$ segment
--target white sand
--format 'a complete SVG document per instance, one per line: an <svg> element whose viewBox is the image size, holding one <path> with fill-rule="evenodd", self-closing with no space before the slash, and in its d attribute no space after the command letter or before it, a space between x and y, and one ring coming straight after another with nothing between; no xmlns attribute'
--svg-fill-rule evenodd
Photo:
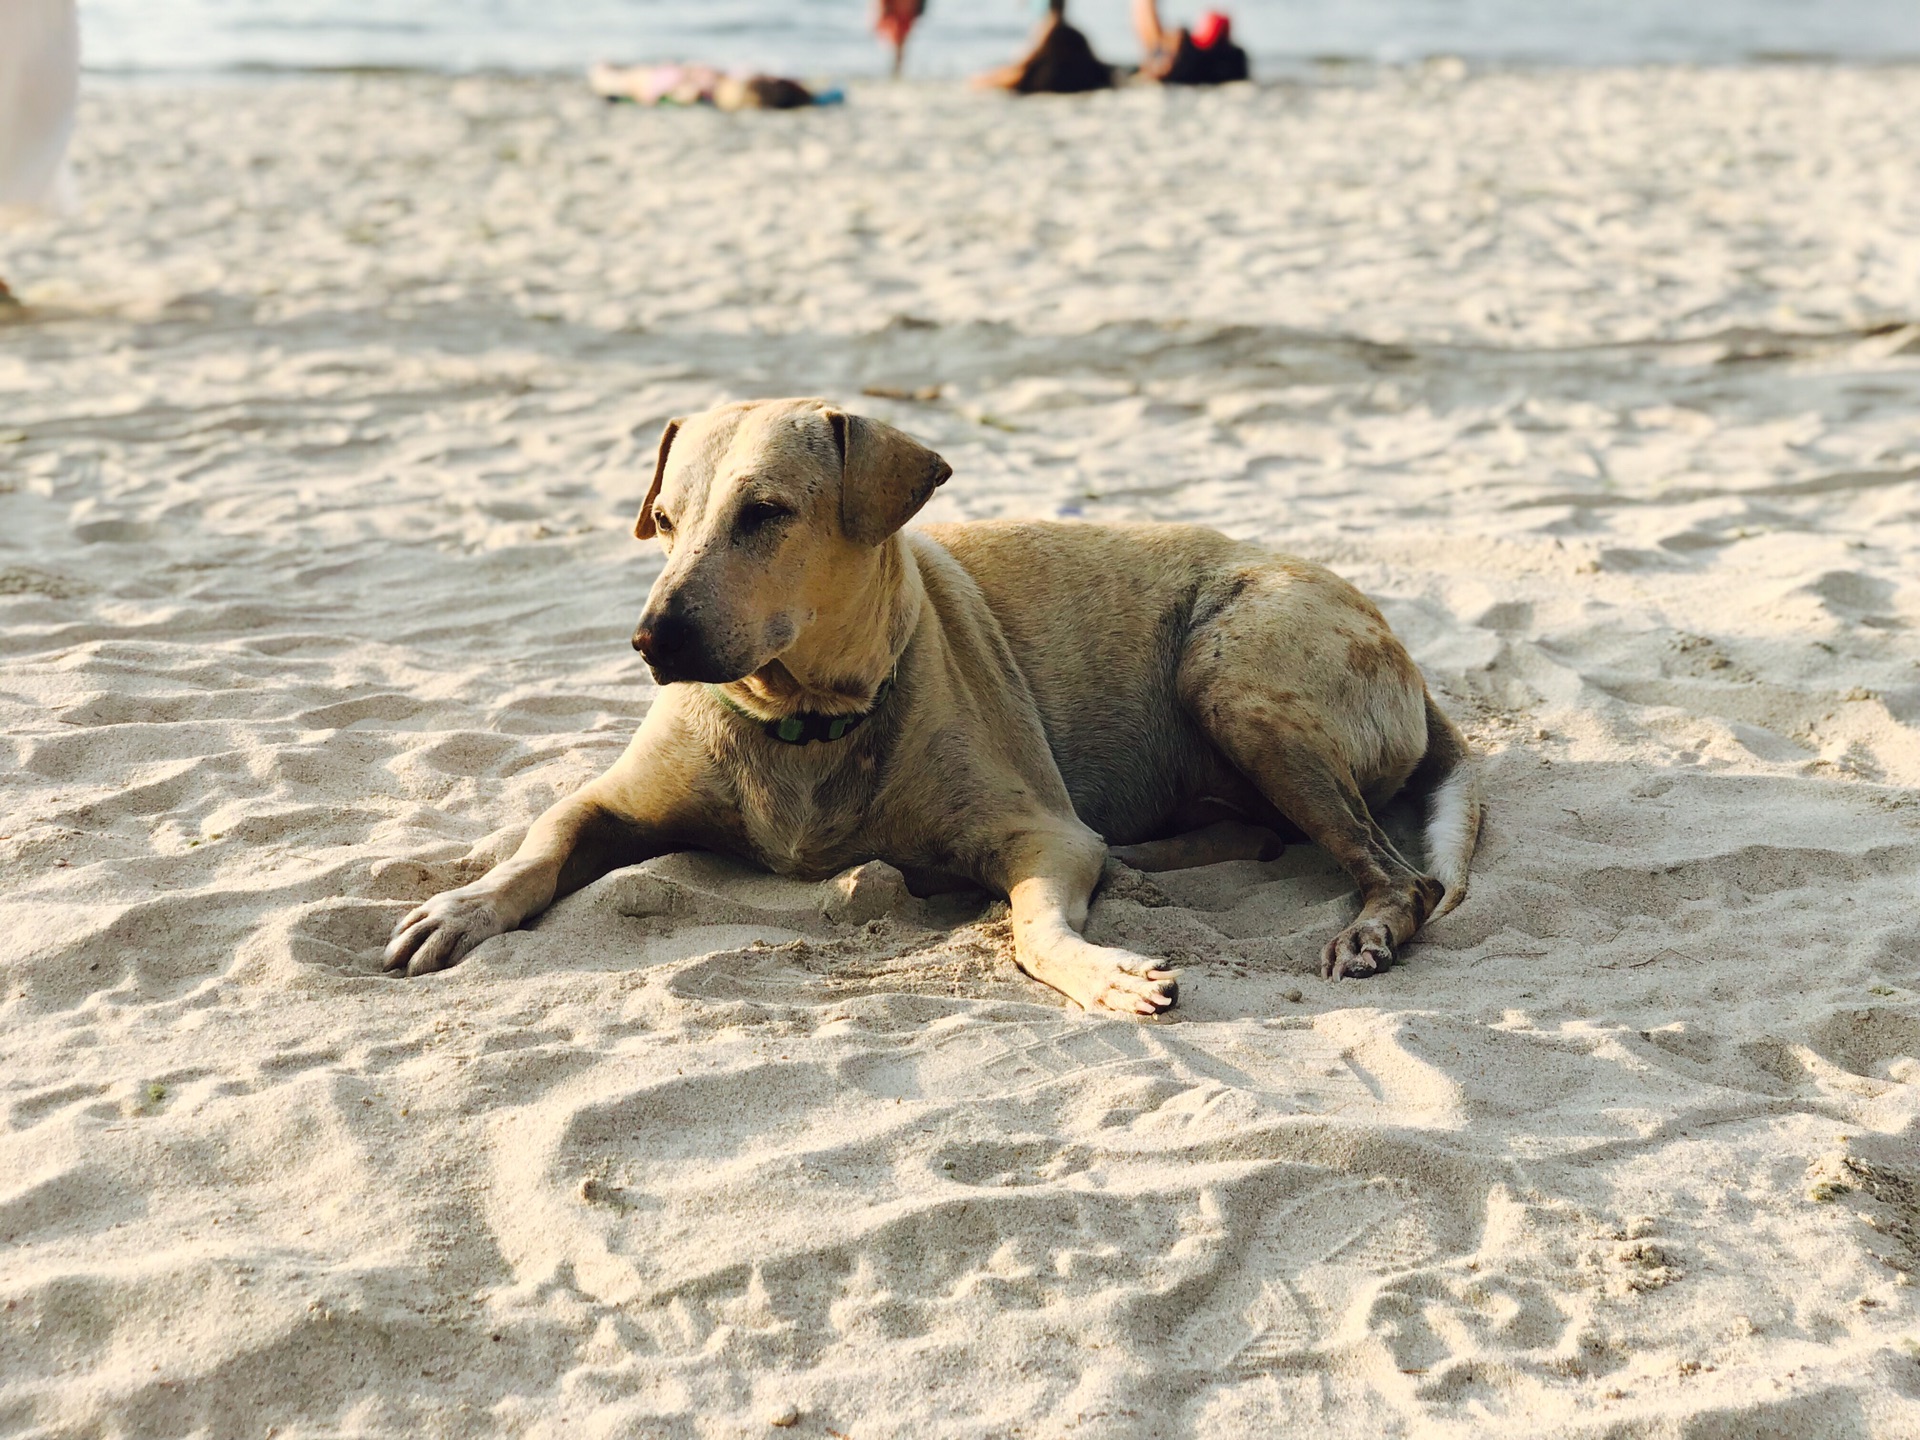
<svg viewBox="0 0 1920 1440"><path fill-rule="evenodd" d="M844 110L780 117L603 110L563 84L351 80L92 93L75 143L83 212L0 241L0 267L36 308L0 349L0 1433L40 1436L753 1436L791 1407L811 1436L1920 1436L1920 843L1920 70L1461 75L1439 67L1337 88L1004 103L954 91L862 89ZM613 876L442 976L405 983L375 973L391 920L613 757L651 698L625 637L658 561L626 534L660 420L728 397L803 392L851 399L938 445L957 469L932 515L1195 519L1329 561L1376 596L1487 756L1492 812L1470 899L1384 980L1323 984L1312 957L1349 911L1348 884L1317 851L1118 884L1094 909L1094 933L1185 963L1179 1018L1151 1027L1085 1018L1019 977L983 903L911 904L863 929L822 920L817 890L685 856ZM939 384L935 403L858 398Z"/></svg>

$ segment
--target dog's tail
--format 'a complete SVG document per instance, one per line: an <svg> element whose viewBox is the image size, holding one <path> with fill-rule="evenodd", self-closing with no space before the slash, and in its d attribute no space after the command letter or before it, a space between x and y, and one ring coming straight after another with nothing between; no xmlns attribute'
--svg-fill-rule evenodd
<svg viewBox="0 0 1920 1440"><path fill-rule="evenodd" d="M1450 718L1428 694L1426 701L1428 740L1426 753L1410 780L1411 787L1427 792L1428 812L1425 834L1427 872L1440 881L1445 892L1429 918L1446 914L1458 905L1467 893L1470 863L1477 843L1483 811L1479 785L1478 764L1466 740Z"/></svg>

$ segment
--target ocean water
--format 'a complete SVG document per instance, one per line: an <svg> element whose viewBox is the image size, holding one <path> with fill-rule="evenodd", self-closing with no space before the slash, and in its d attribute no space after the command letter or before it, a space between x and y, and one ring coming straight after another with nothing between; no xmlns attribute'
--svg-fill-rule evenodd
<svg viewBox="0 0 1920 1440"><path fill-rule="evenodd" d="M697 59L728 66L755 66L804 76L855 76L882 71L885 54L869 32L869 0L80 0L87 65L94 70L138 73L361 67L569 71L598 59ZM1683 61L1725 64L1779 56L1871 60L1920 58L1920 0L1166 0L1162 14L1173 21L1214 3L1233 14L1237 35L1271 74L1303 69L1320 59L1397 63L1448 54L1483 63L1578 64ZM909 74L943 77L966 73L1011 56L1034 21L1031 0L932 0L909 49ZM1075 0L1069 14L1116 64L1137 60L1127 0Z"/></svg>

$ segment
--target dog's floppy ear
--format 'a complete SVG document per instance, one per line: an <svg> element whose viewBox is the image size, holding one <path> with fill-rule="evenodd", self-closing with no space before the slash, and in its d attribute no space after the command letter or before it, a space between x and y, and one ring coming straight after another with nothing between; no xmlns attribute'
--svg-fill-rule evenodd
<svg viewBox="0 0 1920 1440"><path fill-rule="evenodd" d="M643 540L652 538L656 534L653 512L661 487L670 449L682 421L678 418L667 421L659 442L655 470L650 488L639 510L634 529L635 538Z"/></svg>
<svg viewBox="0 0 1920 1440"><path fill-rule="evenodd" d="M901 528L926 503L935 488L952 475L951 467L937 454L894 427L873 420L830 409L825 412L842 460L841 522L844 535L856 542L875 546Z"/></svg>

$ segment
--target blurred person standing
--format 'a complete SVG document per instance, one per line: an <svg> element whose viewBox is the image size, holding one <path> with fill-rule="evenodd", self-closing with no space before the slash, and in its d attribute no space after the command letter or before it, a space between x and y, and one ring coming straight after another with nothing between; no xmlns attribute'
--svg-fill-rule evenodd
<svg viewBox="0 0 1920 1440"><path fill-rule="evenodd" d="M901 75L907 38L914 25L925 13L925 0L876 0L875 27L877 32L892 48L891 74L897 79Z"/></svg>
<svg viewBox="0 0 1920 1440"><path fill-rule="evenodd" d="M73 126L78 87L79 41L75 0L0 0L0 218L10 211L54 207L66 196L65 153ZM12 303L12 295L0 277L0 303Z"/></svg>

